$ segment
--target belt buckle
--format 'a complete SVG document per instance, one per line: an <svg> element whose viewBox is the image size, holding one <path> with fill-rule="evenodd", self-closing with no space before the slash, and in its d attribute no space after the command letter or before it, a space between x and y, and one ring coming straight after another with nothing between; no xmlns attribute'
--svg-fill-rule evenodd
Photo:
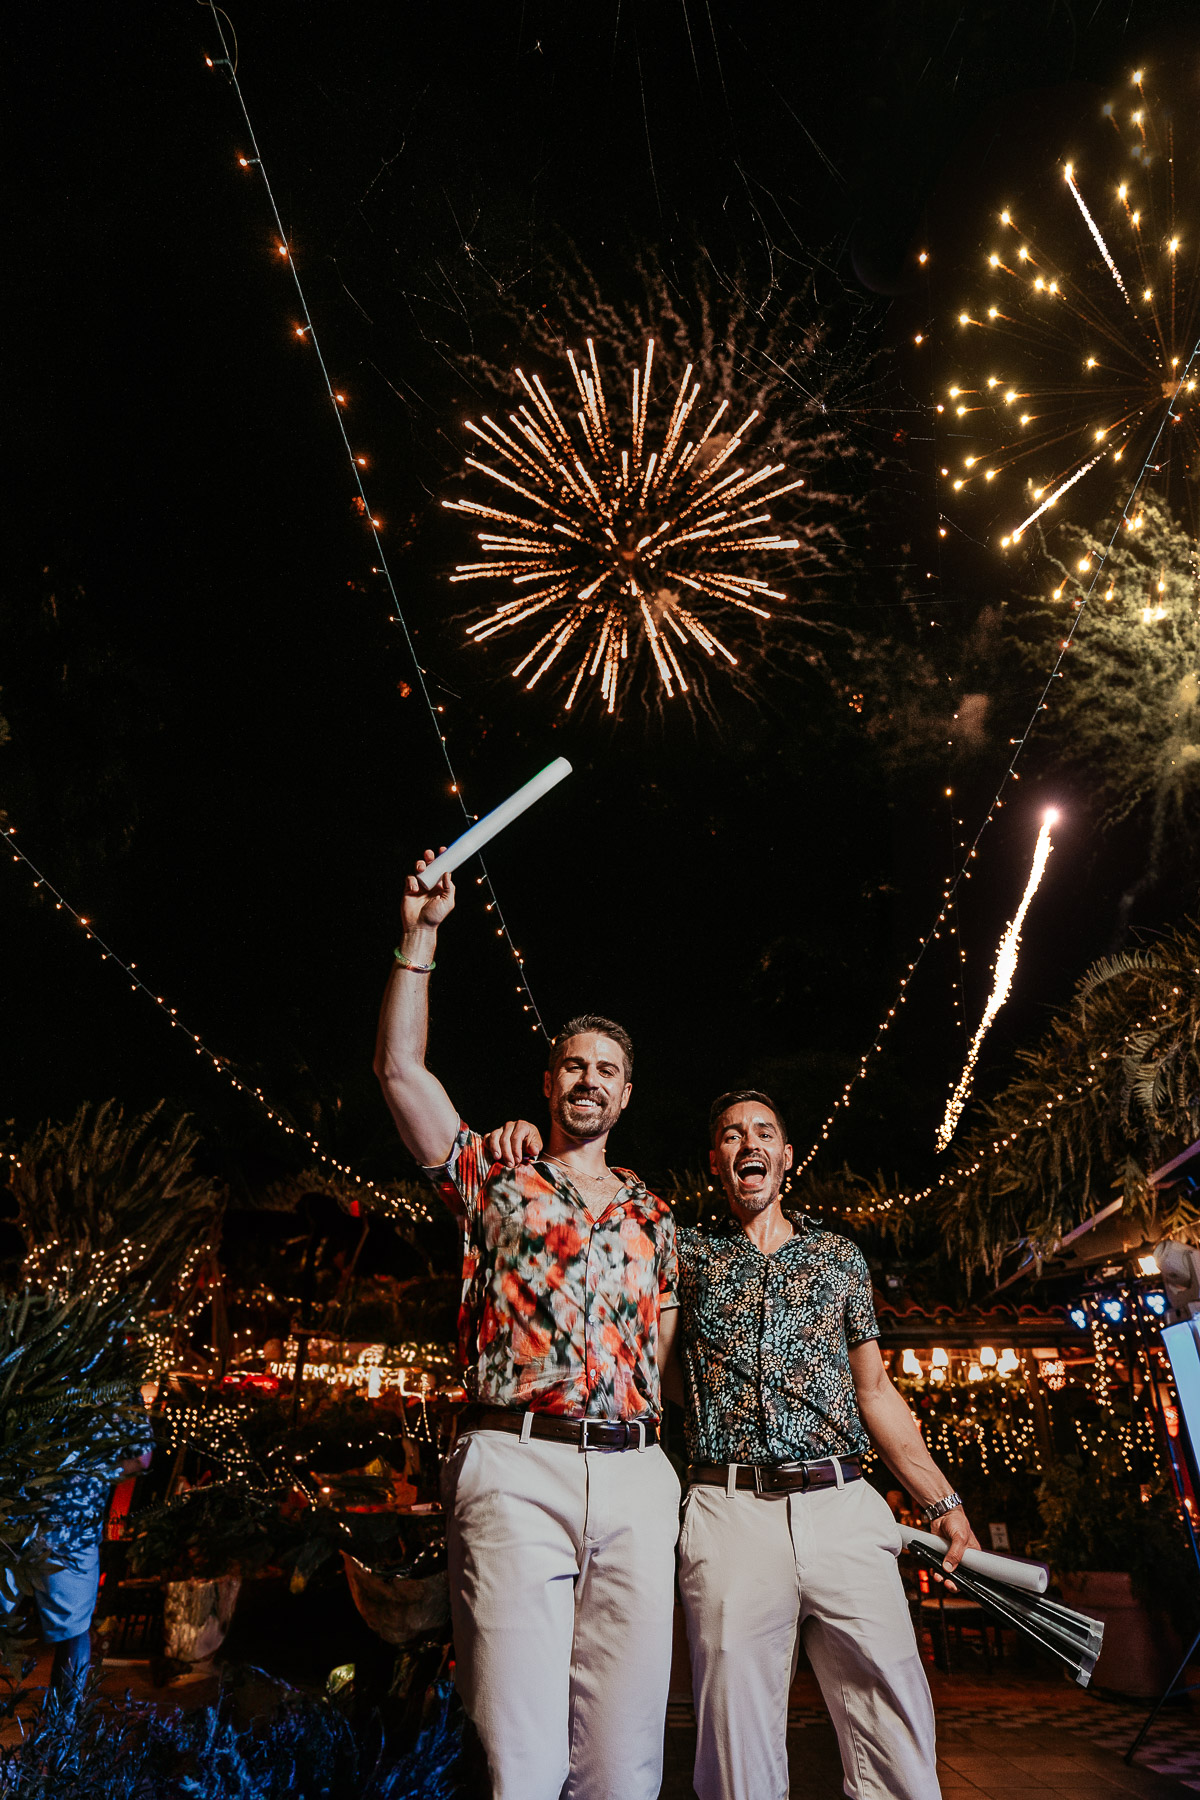
<svg viewBox="0 0 1200 1800"><path fill-rule="evenodd" d="M621 1448L617 1444L607 1445L600 1443L593 1444L589 1442L588 1432L590 1426L611 1426L620 1422L609 1420L595 1419L585 1416L582 1422L580 1446L581 1451L586 1451L590 1449L601 1450L607 1448ZM625 1428L626 1436L626 1448L628 1444L628 1424Z"/></svg>
<svg viewBox="0 0 1200 1800"><path fill-rule="evenodd" d="M810 1485L808 1471L804 1464L791 1463L778 1466L771 1471L773 1476L785 1477L791 1482L798 1474L800 1478L798 1492L807 1492ZM777 1491L773 1487L768 1491ZM782 1491L797 1491L786 1489Z"/></svg>

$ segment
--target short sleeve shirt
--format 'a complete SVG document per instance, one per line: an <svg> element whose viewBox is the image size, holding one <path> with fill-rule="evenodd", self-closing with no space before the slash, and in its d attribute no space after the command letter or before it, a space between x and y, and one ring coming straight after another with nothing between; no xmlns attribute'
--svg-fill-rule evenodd
<svg viewBox="0 0 1200 1800"><path fill-rule="evenodd" d="M49 1501L42 1532L53 1548L63 1550L74 1544L94 1539L103 1523L114 1486L122 1479L124 1461L154 1450L154 1432L139 1389L132 1388L124 1405L110 1415L106 1428L107 1432L120 1431L122 1440L115 1451L111 1449L100 1460L81 1451L49 1491Z"/></svg>
<svg viewBox="0 0 1200 1800"><path fill-rule="evenodd" d="M764 1255L733 1220L713 1230L679 1229L678 1240L682 1353L686 1393L685 1428L689 1459L696 1463L772 1463L862 1453L869 1444L858 1410L849 1360L849 1350L878 1335L869 1272L861 1252L847 1239L800 1218L793 1235L770 1256Z"/></svg>
<svg viewBox="0 0 1200 1800"><path fill-rule="evenodd" d="M657 1356L659 1311L677 1304L675 1225L670 1209L626 1169L613 1170L625 1185L600 1213L593 1216L563 1170L548 1160L512 1167L488 1161L482 1137L461 1124L447 1163L424 1172L464 1225L463 1285L458 1334L469 1394L487 1404L575 1417L629 1419L657 1417L661 1410Z"/></svg>

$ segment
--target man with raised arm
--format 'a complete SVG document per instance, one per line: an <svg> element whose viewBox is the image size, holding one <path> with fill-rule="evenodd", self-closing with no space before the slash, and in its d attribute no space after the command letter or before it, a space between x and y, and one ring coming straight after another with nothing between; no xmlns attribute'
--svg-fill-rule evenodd
<svg viewBox="0 0 1200 1800"><path fill-rule="evenodd" d="M852 1242L782 1208L779 1195L793 1155L779 1108L757 1089L722 1094L710 1111L710 1166L724 1189L730 1215L713 1230L679 1228L679 1343L689 1468L681 1538L679 1586L687 1618L698 1732L694 1786L700 1800L786 1800L789 1790L786 1742L788 1693L801 1637L837 1732L848 1794L855 1800L939 1800L932 1705L895 1559L902 1541L888 1506L862 1476L861 1457L871 1443L947 1543L947 1571L975 1541L959 1499L928 1454L913 1416L883 1368L866 1261ZM518 1121L493 1136L497 1151L512 1162L541 1148L535 1128ZM674 1364L668 1372L669 1393L681 1374Z"/></svg>
<svg viewBox="0 0 1200 1800"><path fill-rule="evenodd" d="M607 1165L606 1140L631 1097L632 1045L622 1026L590 1014L571 1020L553 1041L544 1085L551 1121L546 1151L513 1167L491 1160L425 1064L429 989L439 929L455 904L448 874L426 895L410 876L402 905L403 933L382 1006L375 1068L402 1139L463 1225L464 1251L460 1340L470 1398L444 1478L458 1686L487 1753L496 1800L654 1800L661 1786L664 1719L671 1657L674 1544L678 1528L679 1483L659 1443L659 1314L677 1306L674 1222L669 1210L629 1171Z"/></svg>

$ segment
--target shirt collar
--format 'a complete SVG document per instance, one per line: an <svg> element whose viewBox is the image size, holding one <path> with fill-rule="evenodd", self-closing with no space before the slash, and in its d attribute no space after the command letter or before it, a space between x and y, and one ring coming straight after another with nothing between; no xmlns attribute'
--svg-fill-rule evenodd
<svg viewBox="0 0 1200 1800"><path fill-rule="evenodd" d="M543 1154L534 1159L534 1165L555 1188L565 1189L577 1198L583 1198L561 1166ZM609 1165L610 1172L620 1179L631 1198L640 1199L646 1196L647 1190L639 1177L632 1170L616 1165ZM619 1196L614 1196L614 1200L607 1204L612 1205Z"/></svg>
<svg viewBox="0 0 1200 1800"><path fill-rule="evenodd" d="M822 1229L820 1221L802 1212L783 1207L783 1215L793 1226L794 1237L779 1248L786 1248L786 1243L798 1240L812 1232ZM730 1211L712 1227L714 1235L722 1236L730 1240L749 1242L740 1223Z"/></svg>

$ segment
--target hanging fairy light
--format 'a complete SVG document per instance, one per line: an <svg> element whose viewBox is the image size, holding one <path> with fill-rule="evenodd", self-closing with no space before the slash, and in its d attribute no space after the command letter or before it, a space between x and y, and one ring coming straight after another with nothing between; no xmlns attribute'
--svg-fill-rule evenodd
<svg viewBox="0 0 1200 1800"><path fill-rule="evenodd" d="M971 877L970 864L1003 802L1009 783L1020 779L1016 765L1047 707L1054 683L1061 676L1087 606L1099 586L1111 549L1122 529L1140 530L1142 520L1136 508L1136 497L1147 474L1170 477L1172 470L1188 474L1188 495L1194 498L1196 459L1193 443L1198 423L1196 408L1200 389L1200 338L1195 338L1185 356L1183 349L1169 351L1160 370L1160 395L1146 394L1135 432L1132 413L1129 420L1130 435L1141 454L1140 465L1131 455L1129 492L1106 545L1090 568L1089 583L1075 603L1073 615L1021 733L1011 740L1012 757L960 867L943 896L931 929L919 939L916 953L900 982L894 1003L877 1025L874 1037L821 1125L807 1152L798 1159L787 1186L811 1164L831 1135L841 1112L848 1110L874 1059L883 1052L890 1029L928 946L946 922L960 881ZM963 422L986 403L1013 406L1023 398L1018 388L983 374L979 388L956 381L952 395L935 403L935 415L953 423L957 433L965 429ZM1187 284L1171 288L1171 333L1183 346L1195 334L1200 303L1200 284L1195 277L1196 258ZM989 487L999 474L999 465L978 446L962 458L962 475L948 461L940 470L958 495L977 479ZM1075 466L1068 465L1059 483L1033 483L1032 496L1039 516L1100 460L1093 428L1092 450ZM983 306L981 318L966 309L957 316L959 328L1002 324L999 304ZM1140 136L1132 145L1134 157L1143 161L1153 152L1142 107L1130 119ZM902 1197L901 1205L915 1204L956 1178L944 1176L917 1195ZM1172 258L1178 257L1183 246L1179 231L1173 227L1164 242ZM890 1199L878 1205L845 1210L866 1216L891 1208ZM1022 432L1036 422L1031 414L1016 415ZM1174 449L1172 428L1183 424L1180 449ZM988 268L1000 270L1000 252L992 252ZM1016 529L1017 537L1034 521L1031 514ZM1153 289L1143 289L1144 305L1154 299ZM1136 71L1133 83L1141 89L1144 72ZM1001 225L1012 225L1011 212L1001 214ZM1113 461L1120 464L1124 446L1113 452ZM1156 606L1144 622L1155 623ZM1111 120L1116 110L1110 106L1106 111ZM1128 191L1117 195L1124 204ZM1107 598L1114 592L1110 581Z"/></svg>
<svg viewBox="0 0 1200 1800"><path fill-rule="evenodd" d="M243 170L258 169L277 234L276 251L281 263L288 267L303 322L292 327L294 336L314 351L322 384L332 408L336 427L350 466L355 508L372 533L375 559L370 571L381 578L386 587L395 622L399 627L412 660L415 682L434 729L450 789L469 827L476 817L469 810L449 750L442 705L435 703L400 598L383 542L384 522L371 507L363 477L369 460L351 440L344 415L350 402L346 391L335 385L324 355L267 170L258 145L246 100L237 73L237 57L226 39L222 13L213 0L207 0L213 25L225 55L219 58L204 57L209 69L223 68L238 101L253 155L237 154L237 163ZM495 935L504 943L515 967L515 989L534 1034L550 1039L524 968L524 958L516 946L485 865L477 883L487 894L487 912L495 914Z"/></svg>
<svg viewBox="0 0 1200 1800"><path fill-rule="evenodd" d="M94 946L102 962L109 962L129 980L130 990L153 1003L171 1030L181 1033L196 1055L202 1059L238 1093L253 1101L284 1134L301 1141L320 1165L354 1185L358 1197L389 1213L404 1215L415 1221L428 1222L433 1215L423 1202L415 1202L402 1192L381 1188L327 1150L313 1131L292 1122L270 1099L263 1088L240 1075L227 1057L218 1054L178 1016L178 1009L146 982L134 961L125 961L98 931L92 919L79 913L49 880L17 841L16 827L0 827L0 843L8 851L14 864L24 865L35 891L44 891L54 902L55 910L81 929L87 941ZM11 1163L19 1162L16 1152L6 1152Z"/></svg>

